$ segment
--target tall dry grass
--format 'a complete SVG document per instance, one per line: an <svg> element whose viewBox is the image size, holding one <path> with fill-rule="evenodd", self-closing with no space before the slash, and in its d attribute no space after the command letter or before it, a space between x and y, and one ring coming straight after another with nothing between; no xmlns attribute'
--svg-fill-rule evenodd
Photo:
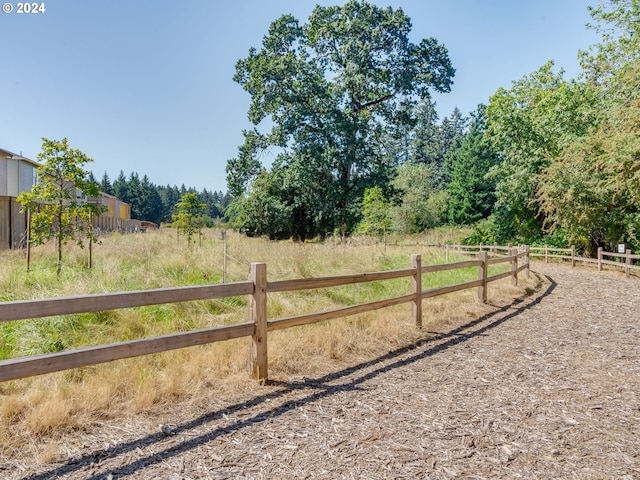
<svg viewBox="0 0 640 480"><path fill-rule="evenodd" d="M0 383L0 450L18 448L30 439L56 436L114 418L168 408L177 403L197 403L216 395L257 387L247 374L248 339L240 339L20 380ZM206 231L201 245L190 246L176 240L175 231L167 230L139 235L113 235L104 238L102 244L94 249L94 269L86 270L86 251L68 248L60 280L55 278L55 253L47 246L33 249L31 273L25 271L24 252L1 252L4 267L0 273L0 294L3 300L38 298L221 282L223 263L223 241L218 231ZM487 307L477 304L475 289L424 301L424 329L418 332L412 324L409 304L357 316L274 332L269 334L269 371L272 378L317 374L362 361L428 337L430 332L478 315ZM0 325L0 357L4 359L145 337L247 320L247 298L235 298L29 320ZM272 242L227 233L227 281L247 280L250 262L266 262L269 280L364 272L408 267L412 253L421 253L423 264L444 262L443 250L418 246L425 243L425 237L397 240L392 245L355 240L349 244ZM271 319L402 295L409 292L408 278L320 290L270 294L268 312ZM476 268L425 275L423 288L476 279ZM489 289L491 302L507 302L533 286L533 280L511 288L506 281L493 284Z"/></svg>

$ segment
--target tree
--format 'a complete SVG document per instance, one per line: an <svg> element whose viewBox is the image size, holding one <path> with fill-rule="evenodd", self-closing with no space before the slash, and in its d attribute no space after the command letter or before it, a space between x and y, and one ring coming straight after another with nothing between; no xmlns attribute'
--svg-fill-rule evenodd
<svg viewBox="0 0 640 480"><path fill-rule="evenodd" d="M439 131L438 145L440 149L438 164L439 166L438 170L440 185L445 185L450 181L453 165L453 159L457 151L461 146L467 133L468 118L463 116L461 112L456 106L450 117L445 117L440 126Z"/></svg>
<svg viewBox="0 0 640 480"><path fill-rule="evenodd" d="M407 111L429 96L430 88L443 93L449 91L454 73L445 48L432 38L414 44L409 39L411 22L401 9L381 8L362 1L352 0L341 7L315 7L307 24L301 25L292 15L284 15L272 23L260 49L251 48L247 57L237 62L234 79L252 96L248 116L256 126L268 117L273 128L265 134L255 129L245 133L245 143L239 149L239 156L227 163L227 180L231 193L236 197L249 194L252 182L260 176L263 169L258 159L261 152L273 147L285 152L274 167L287 170L287 177L304 180L310 196L279 198L283 204L313 220L315 230L322 234L338 231L343 238L356 226L360 215L359 206L366 188L388 182L390 170L380 147L382 133L389 128L408 122ZM295 207L289 203L293 200L299 203Z"/></svg>
<svg viewBox="0 0 640 480"><path fill-rule="evenodd" d="M435 108L435 104L428 99L419 104L416 110L416 125L413 131L410 147L411 153L410 158L413 163L422 163L433 168L434 171L438 171L441 165L441 153L438 120L438 115Z"/></svg>
<svg viewBox="0 0 640 480"><path fill-rule="evenodd" d="M499 157L489 145L484 140L485 116L485 107L481 105L477 110L472 122L469 133L465 137L460 146L451 156L451 165L450 181L446 187L449 198L449 222L458 225L470 225L490 215L495 202L495 180L488 177L490 169L498 164Z"/></svg>
<svg viewBox="0 0 640 480"><path fill-rule="evenodd" d="M98 184L87 180L88 174L83 167L92 160L79 150L70 148L66 137L59 141L43 138L42 151L37 157L41 164L37 169L38 182L30 192L22 192L17 199L22 205L22 209L30 213L30 230L29 241L37 246L52 238L55 239L58 256L56 275L60 275L62 264L62 245L73 239L82 249L84 245L83 236L87 237L90 243L97 242L92 229L92 216L103 214L104 207L86 201L86 197L99 197L99 189Z"/></svg>
<svg viewBox="0 0 640 480"><path fill-rule="evenodd" d="M640 54L640 3L636 0L609 0L601 3L596 7L589 7L590 14L597 24L587 25L602 35L602 41L590 47L588 51L580 52L581 62L587 82L603 86L606 92L611 80L615 80L619 73L636 65Z"/></svg>
<svg viewBox="0 0 640 480"><path fill-rule="evenodd" d="M389 232L391 228L391 223L390 210L391 206L384 196L381 187L373 187L365 190L362 206L362 211L363 217L357 228L358 233L366 235L383 235Z"/></svg>
<svg viewBox="0 0 640 480"><path fill-rule="evenodd" d="M486 136L492 146L501 156L502 161L494 170L497 180L497 198L506 208L523 241L544 233L545 218L537 198L541 172L549 166L574 139L585 135L596 122L596 92L586 84L573 80L565 81L563 71L553 72L553 62L549 62L532 74L514 82L509 90L501 88L491 97L487 110L487 123Z"/></svg>
<svg viewBox="0 0 640 480"><path fill-rule="evenodd" d="M433 228L446 223L447 209L447 195L445 191L435 187L435 180L436 174L433 168L423 164L408 163L401 166L396 177L392 183L393 188L399 192L399 204L394 206L391 211L394 231L401 233L420 233L429 228Z"/></svg>
<svg viewBox="0 0 640 480"><path fill-rule="evenodd" d="M203 216L206 208L206 204L200 203L195 192L186 192L176 204L177 213L173 215L174 224L178 229L178 233L187 236L187 242L190 247L192 238L196 234L200 234L204 221Z"/></svg>
<svg viewBox="0 0 640 480"><path fill-rule="evenodd" d="M108 174L105 170L100 183L100 190L105 193L110 195L114 195L113 185L112 187Z"/></svg>
<svg viewBox="0 0 640 480"><path fill-rule="evenodd" d="M590 253L595 253L598 247L610 248L621 241L640 246L637 233L640 228L639 185L639 123L640 3L635 0L609 0L589 9L603 40L581 54L583 74L578 80L564 80L562 72L554 73L551 62L514 84L510 90L500 89L491 99L488 109L487 135L504 160L496 169L498 202L503 219L510 217L522 240L529 241L531 237L559 232L558 237L564 237Z"/></svg>
<svg viewBox="0 0 640 480"><path fill-rule="evenodd" d="M634 250L640 247L640 170L640 66L634 68L624 68L612 80L610 86L610 98L615 100L604 110L600 124L585 136L575 139L541 175L538 197L550 227L562 229L573 243L594 255L599 246L610 250L620 243L628 243Z"/></svg>
<svg viewBox="0 0 640 480"><path fill-rule="evenodd" d="M119 175L113 183L113 195L117 197L120 200L126 203L129 203L128 186L127 178L121 169Z"/></svg>

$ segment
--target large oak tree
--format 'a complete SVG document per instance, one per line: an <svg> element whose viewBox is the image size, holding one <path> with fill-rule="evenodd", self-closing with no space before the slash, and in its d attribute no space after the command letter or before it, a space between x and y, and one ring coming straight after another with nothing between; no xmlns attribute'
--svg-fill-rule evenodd
<svg viewBox="0 0 640 480"><path fill-rule="evenodd" d="M299 238L336 232L344 237L354 228L359 217L359 207L365 188L388 182L395 166L382 154L381 143L385 130L412 122L410 112L421 99L428 98L431 89L441 92L449 92L454 73L446 48L431 37L416 43L410 41L411 22L401 9L381 8L363 1L353 0L342 6L328 7L316 6L306 24L301 25L292 15L284 15L272 23L260 49L251 48L247 57L237 62L234 80L252 95L248 116L257 127L245 133L245 142L239 149L239 155L227 163L227 179L230 192L241 200L254 197L252 202L244 202L245 206L256 205L258 215L262 207L252 188L256 179L262 177L258 191L268 192L270 205L277 199L278 211L290 217L281 221L292 226L289 236ZM269 176L259 159L262 151L275 147L281 152L271 168L281 172ZM261 132L259 127L269 126L268 132ZM271 178L278 178L277 184L269 184ZM251 233L269 234L268 230Z"/></svg>

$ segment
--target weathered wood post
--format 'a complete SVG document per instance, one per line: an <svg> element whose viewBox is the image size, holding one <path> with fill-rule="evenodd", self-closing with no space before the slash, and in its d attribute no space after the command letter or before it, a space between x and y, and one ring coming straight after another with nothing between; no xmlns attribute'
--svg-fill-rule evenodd
<svg viewBox="0 0 640 480"><path fill-rule="evenodd" d="M488 257L487 252L478 252L478 259L482 262L478 267L478 280L482 281L481 285L478 286L478 301L482 303L487 303L487 276L488 268L487 261Z"/></svg>
<svg viewBox="0 0 640 480"><path fill-rule="evenodd" d="M603 253L602 255L603 249L602 247L598 247L597 255L597 259L598 271L602 271L602 261Z"/></svg>
<svg viewBox="0 0 640 480"><path fill-rule="evenodd" d="M517 281L517 258L518 260L517 253L517 249L513 248L509 248L509 256L512 256L511 263L511 282L510 280L511 285L516 286L517 286L518 282Z"/></svg>
<svg viewBox="0 0 640 480"><path fill-rule="evenodd" d="M549 249L547 244L545 244L545 263L549 263L548 257L549 253Z"/></svg>
<svg viewBox="0 0 640 480"><path fill-rule="evenodd" d="M250 321L254 323L255 329L250 341L250 356L249 361L250 373L254 379L258 380L262 383L266 382L268 378L267 363L268 365L267 348L267 267L265 263L252 263L251 268L250 279L254 285L254 289L253 293L250 297L249 311Z"/></svg>
<svg viewBox="0 0 640 480"><path fill-rule="evenodd" d="M630 278L630 274L631 256L631 251L630 249L626 249L626 257L625 274L626 278Z"/></svg>
<svg viewBox="0 0 640 480"><path fill-rule="evenodd" d="M417 254L413 254L411 258L411 268L415 270L411 278L411 285L412 293L416 296L412 302L412 315L417 329L422 329L422 300L421 255Z"/></svg>
<svg viewBox="0 0 640 480"><path fill-rule="evenodd" d="M445 244L445 263L448 263L449 261L449 243Z"/></svg>
<svg viewBox="0 0 640 480"><path fill-rule="evenodd" d="M525 260L526 260L525 277L527 280L530 276L530 246L526 245L524 248L526 253Z"/></svg>
<svg viewBox="0 0 640 480"><path fill-rule="evenodd" d="M572 267L575 267L576 256L575 255L575 245L572 245L571 248L571 261Z"/></svg>

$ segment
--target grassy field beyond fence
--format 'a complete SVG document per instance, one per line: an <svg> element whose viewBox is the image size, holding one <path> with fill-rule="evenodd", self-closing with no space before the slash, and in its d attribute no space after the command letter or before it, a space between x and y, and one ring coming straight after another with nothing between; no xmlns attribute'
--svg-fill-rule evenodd
<svg viewBox="0 0 640 480"><path fill-rule="evenodd" d="M200 246L189 247L177 241L173 230L145 234L106 237L94 253L94 269L85 269L86 252L70 249L60 280L55 277L55 253L45 246L32 251L32 271L27 275L22 252L2 252L4 268L0 274L0 294L5 301L217 283L221 282L223 266L227 265L226 282L247 280L250 262L267 262L269 281L408 268L411 254L421 253L423 265L445 262L443 249L420 247L420 237L407 240L407 248L397 241L392 249L382 244L344 245L330 242L298 244L289 242L272 242L227 234L227 262L223 258L224 244L219 231L207 231ZM217 344L180 350L0 384L0 437L9 445L19 432L50 434L66 429L82 428L91 422L127 412L142 412L170 402L198 398L209 391L234 388L248 381L246 370L246 338ZM424 331L415 330L407 305L343 319L269 333L269 366L272 376L301 374L312 375L320 369L330 369L348 361L369 358L427 337L430 332L457 318L466 318L480 311L473 291L464 291L424 301ZM247 321L247 300L244 296L217 300L189 302L30 320L0 324L0 359L6 359ZM270 294L268 306L270 318L291 316L407 294L408 278L316 290ZM478 268L423 274L423 289L475 280ZM504 286L490 289L492 297L512 298L531 286L524 283L518 288ZM491 266L492 274L505 266Z"/></svg>

